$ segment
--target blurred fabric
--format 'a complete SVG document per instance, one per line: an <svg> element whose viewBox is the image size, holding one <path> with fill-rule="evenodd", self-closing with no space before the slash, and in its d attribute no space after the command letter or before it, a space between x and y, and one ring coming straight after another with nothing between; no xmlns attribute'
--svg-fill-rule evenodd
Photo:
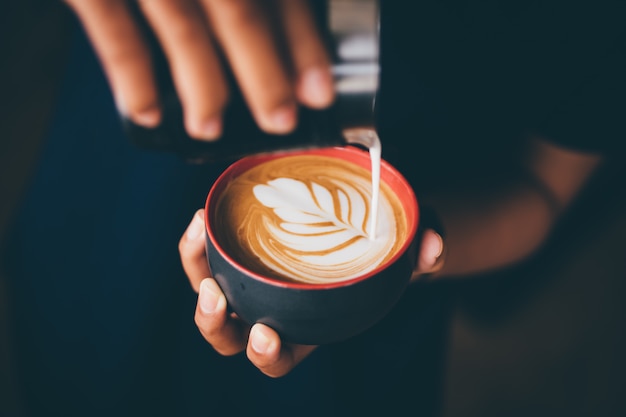
<svg viewBox="0 0 626 417"><path fill-rule="evenodd" d="M64 56L66 35L62 21L66 11L56 3L26 0L4 4L0 19L0 52L1 56L0 77L1 117L0 130L0 252L5 246L5 235L15 215L15 209L21 198L37 161L42 137L50 118L51 108L61 72L61 65ZM0 415L13 416L23 415L24 411L22 399L17 388L17 371L14 360L15 347L10 336L12 322L9 313L12 300L7 291L7 283L4 276L4 268L0 268Z"/></svg>

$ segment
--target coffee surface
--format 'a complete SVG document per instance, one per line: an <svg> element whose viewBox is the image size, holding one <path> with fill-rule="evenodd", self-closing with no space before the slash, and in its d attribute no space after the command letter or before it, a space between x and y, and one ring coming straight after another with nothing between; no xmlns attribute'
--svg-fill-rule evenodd
<svg viewBox="0 0 626 417"><path fill-rule="evenodd" d="M212 220L217 241L234 260L252 271L275 278L304 283L324 284L346 280L366 274L393 257L402 246L407 234L406 219L400 201L383 181L380 185L380 197L378 206L375 238L371 239L368 233L372 212L371 201L372 191L370 171L352 163L336 158L313 155L283 156L257 165L231 181L219 198Z"/></svg>

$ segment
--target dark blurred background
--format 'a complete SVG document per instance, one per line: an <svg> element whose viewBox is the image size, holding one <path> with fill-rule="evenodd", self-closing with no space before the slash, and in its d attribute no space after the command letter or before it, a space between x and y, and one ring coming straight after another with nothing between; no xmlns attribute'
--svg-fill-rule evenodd
<svg viewBox="0 0 626 417"><path fill-rule="evenodd" d="M445 284L445 290L453 293L454 312L450 330L450 347L447 353L444 416L451 417L497 416L626 416L626 327L626 304L622 300L626 293L626 184L623 165L618 158L594 179L594 187L584 194L541 254L520 267L488 276ZM0 244L15 213L15 209L37 160L40 142L50 116L66 52L67 29L63 23L69 15L60 2L23 0L4 5L0 20L1 57L0 78L1 117L0 128ZM4 279L0 274L0 416L25 415L25 408L16 384L19 370L12 359L15 353L9 334L12 323L8 307L12 300Z"/></svg>

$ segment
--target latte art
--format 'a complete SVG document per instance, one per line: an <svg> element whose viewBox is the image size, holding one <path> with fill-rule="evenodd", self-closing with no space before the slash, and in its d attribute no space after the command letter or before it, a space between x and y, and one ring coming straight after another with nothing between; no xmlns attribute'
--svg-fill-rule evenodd
<svg viewBox="0 0 626 417"><path fill-rule="evenodd" d="M371 240L368 231L373 211L370 205L372 195L371 176L369 171L351 163L339 159L320 156L301 155L282 157L256 166L233 180L221 196L216 209L217 239L228 253L238 262L256 272L273 277L307 283L321 284L351 279L368 273L387 261L396 253L406 238L406 221L397 198L385 184L381 182L375 238Z"/></svg>

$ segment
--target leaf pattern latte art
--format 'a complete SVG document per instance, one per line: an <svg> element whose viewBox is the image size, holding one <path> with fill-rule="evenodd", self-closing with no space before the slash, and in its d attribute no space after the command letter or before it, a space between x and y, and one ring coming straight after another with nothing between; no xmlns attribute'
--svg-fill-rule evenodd
<svg viewBox="0 0 626 417"><path fill-rule="evenodd" d="M271 208L274 216L265 216L263 223L272 239L262 245L263 254L259 254L268 267L304 282L326 282L330 279L347 279L360 275L374 268L383 261L389 248L384 239L371 241L366 233L371 209L369 183L349 184L338 180L334 181L336 188L331 190L315 182L308 183L290 178L278 178L254 187L254 196L266 207ZM388 222L382 222L382 227L389 226Z"/></svg>
<svg viewBox="0 0 626 417"><path fill-rule="evenodd" d="M342 161L337 167L331 163L321 166L317 157L314 165L291 164L264 170L258 166L244 178L237 178L232 186L221 211L226 215L225 222L237 225L237 230L224 237L224 241L236 239L238 261L263 274L304 283L327 283L347 280L366 274L388 260L395 252L400 242L396 235L398 212L390 202L390 191L386 189L381 192L378 210L376 239L370 239L367 232L370 220L371 179L368 171L359 167L346 168L347 164Z"/></svg>

